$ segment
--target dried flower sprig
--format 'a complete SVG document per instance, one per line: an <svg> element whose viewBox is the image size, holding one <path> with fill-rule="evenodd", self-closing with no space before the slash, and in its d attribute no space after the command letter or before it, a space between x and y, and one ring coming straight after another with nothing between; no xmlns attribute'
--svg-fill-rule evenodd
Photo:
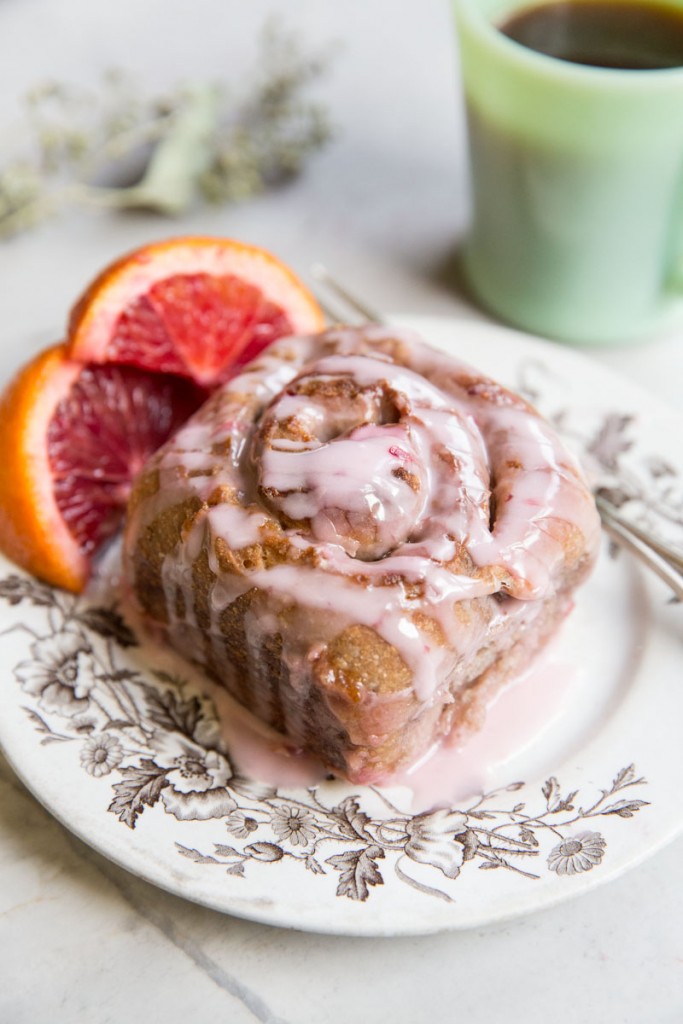
<svg viewBox="0 0 683 1024"><path fill-rule="evenodd" d="M98 93L56 82L38 84L26 97L27 120L32 139L30 152L10 162L0 172L0 238L7 238L29 229L73 204L118 208L145 208L167 215L180 215L198 200L217 204L246 199L301 171L309 156L329 142L333 134L326 109L307 98L307 90L325 71L330 54L306 55L295 37L272 22L263 29L257 72L246 96L235 100L220 83L199 83L144 100L122 71L107 71Z"/></svg>

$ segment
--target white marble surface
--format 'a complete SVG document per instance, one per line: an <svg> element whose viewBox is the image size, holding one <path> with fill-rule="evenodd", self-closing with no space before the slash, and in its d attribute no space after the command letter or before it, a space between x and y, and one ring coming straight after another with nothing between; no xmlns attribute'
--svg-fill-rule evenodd
<svg viewBox="0 0 683 1024"><path fill-rule="evenodd" d="M360 940L312 936L246 923L192 905L141 882L82 845L42 810L0 758L0 1023L175 1024L195 1015L219 1020L336 1024L352 1019L402 1024L459 1019L533 1024L599 1020L607 1024L675 1023L683 1020L683 846L681 839L622 878L576 901L509 924L418 939ZM467 218L462 122L452 30L447 0L402 0L363 0L334 5L316 0L194 0L193 5L154 0L106 4L85 0L4 0L0 8L0 152L8 152L10 133L20 125L16 98L40 76L92 82L103 67L118 65L133 71L144 85L159 87L182 78L223 75L237 88L254 50L255 33L268 13L279 12L312 46L332 42L337 55L323 93L337 125L337 139L298 182L261 199L218 212L201 210L172 226L150 216L112 218L100 213L70 215L0 248L0 368L3 378L32 351L59 336L69 304L95 269L126 248L172 232L214 232L265 244L304 273L319 258L379 309L480 317L459 292L453 257ZM671 334L638 347L590 353L680 407L683 343Z"/></svg>

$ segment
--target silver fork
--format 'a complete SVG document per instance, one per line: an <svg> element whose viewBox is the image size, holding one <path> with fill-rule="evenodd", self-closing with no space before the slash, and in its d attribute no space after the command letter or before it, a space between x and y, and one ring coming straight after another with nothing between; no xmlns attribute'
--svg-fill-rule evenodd
<svg viewBox="0 0 683 1024"><path fill-rule="evenodd" d="M683 601L683 557L662 541L625 520L598 487L595 493L595 498L604 531L611 539L626 550L660 578L670 587L678 600ZM311 267L311 275L324 287L324 294L316 296L328 319L332 324L339 323L358 325L369 322L381 324L384 320L377 312L353 295L331 275L323 264L317 263Z"/></svg>

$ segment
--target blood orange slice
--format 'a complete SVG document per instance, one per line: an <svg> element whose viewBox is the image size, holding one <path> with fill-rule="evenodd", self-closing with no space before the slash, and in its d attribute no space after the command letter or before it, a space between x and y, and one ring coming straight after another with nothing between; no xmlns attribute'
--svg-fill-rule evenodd
<svg viewBox="0 0 683 1024"><path fill-rule="evenodd" d="M91 284L71 312L67 350L70 358L91 363L114 362L186 376L209 388L227 378L234 369L276 339L290 333L312 333L321 329L325 322L317 302L291 270L265 250L229 239L189 236L146 245L109 265Z"/></svg>
<svg viewBox="0 0 683 1024"><path fill-rule="evenodd" d="M0 474L0 548L17 564L46 581L73 591L80 591L89 577L91 557L119 527L134 475L147 458L198 405L204 396L194 384L174 376L155 375L136 368L112 366L84 366L67 358L64 345L47 349L22 369L0 397L0 422L3 434L3 468Z"/></svg>

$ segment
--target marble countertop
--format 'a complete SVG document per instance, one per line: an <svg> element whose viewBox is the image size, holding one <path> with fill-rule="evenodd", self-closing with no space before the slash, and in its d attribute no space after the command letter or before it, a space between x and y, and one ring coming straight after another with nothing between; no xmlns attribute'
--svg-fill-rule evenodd
<svg viewBox="0 0 683 1024"><path fill-rule="evenodd" d="M249 923L190 904L137 879L83 845L39 806L0 757L0 1023L55 1021L64 1024L180 1023L194 1014L237 1022L337 1024L350 1018L396 1024L457 1019L535 1023L599 1020L607 1024L675 1023L683 1017L683 838L624 876L570 903L506 924L429 937L372 940L312 936ZM59 335L69 304L95 270L115 255L154 237L183 232L225 234L268 246L304 274L319 259L379 310L482 317L461 292L454 256L468 218L463 128L451 15L446 0L403 0L369 0L335 5L314 0L250 0L195 0L192 7L156 0L97 5L88 0L6 0L0 8L0 139L11 131L18 116L17 98L37 79L53 77L90 82L108 65L129 68L145 86L159 88L183 78L224 76L237 88L254 53L256 33L268 15L276 12L312 47L329 44L336 57L320 92L336 123L336 140L295 183L247 203L217 210L199 210L172 225L148 215L117 218L93 211L65 216L0 247L0 368L3 378L28 355ZM589 353L680 408L683 346L672 333L636 346Z"/></svg>

